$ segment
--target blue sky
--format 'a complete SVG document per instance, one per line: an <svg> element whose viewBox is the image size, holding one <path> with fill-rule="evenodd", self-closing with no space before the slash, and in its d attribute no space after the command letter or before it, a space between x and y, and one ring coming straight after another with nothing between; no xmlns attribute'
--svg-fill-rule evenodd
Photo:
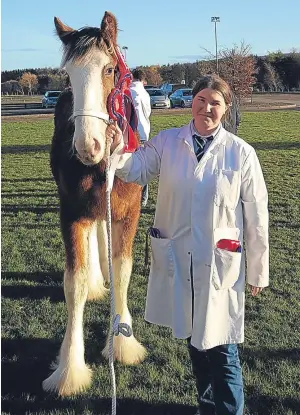
<svg viewBox="0 0 300 415"><path fill-rule="evenodd" d="M54 35L53 17L58 16L62 21L75 29L85 26L99 26L105 10L113 12L118 21L120 31L118 40L119 46L128 46L127 61L129 66L173 63L178 62L193 62L207 55L203 48L214 52L214 26L211 22L211 16L220 16L221 21L217 26L219 47L231 47L235 44L239 44L242 40L251 45L253 54L263 55L270 51L281 50L286 53L293 48L300 49L299 23L300 9L300 0L243 0L218 0L207 2L199 0L152 0L145 2L118 0L113 1L99 0L52 0L48 1L32 0L28 2L21 0L2 0L2 57L1 70L44 67L59 67L61 55L60 42Z"/></svg>

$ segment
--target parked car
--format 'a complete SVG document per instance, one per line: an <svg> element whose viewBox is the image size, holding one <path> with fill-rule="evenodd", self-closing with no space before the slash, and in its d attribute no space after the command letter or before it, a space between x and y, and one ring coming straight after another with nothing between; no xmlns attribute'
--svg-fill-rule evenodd
<svg viewBox="0 0 300 415"><path fill-rule="evenodd" d="M148 85L144 85L144 87L146 90L151 89L156 89L160 87L154 85L150 85L146 84Z"/></svg>
<svg viewBox="0 0 300 415"><path fill-rule="evenodd" d="M174 92L174 93L170 95L170 102L171 108L178 106L179 106L183 108L192 106L192 89L179 89Z"/></svg>
<svg viewBox="0 0 300 415"><path fill-rule="evenodd" d="M150 96L151 106L151 108L170 108L170 101L168 97L164 94L162 90L155 88L157 89L148 89L147 91Z"/></svg>
<svg viewBox="0 0 300 415"><path fill-rule="evenodd" d="M61 91L47 91L42 99L42 106L43 108L54 107L56 104Z"/></svg>
<svg viewBox="0 0 300 415"><path fill-rule="evenodd" d="M182 88L184 87L183 84L175 83L174 84L168 83L163 83L160 89L163 91L165 95L169 96L177 90Z"/></svg>

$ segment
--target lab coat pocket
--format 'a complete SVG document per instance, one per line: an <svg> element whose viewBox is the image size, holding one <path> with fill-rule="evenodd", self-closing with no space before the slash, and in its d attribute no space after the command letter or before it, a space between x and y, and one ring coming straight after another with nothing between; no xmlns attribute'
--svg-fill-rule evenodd
<svg viewBox="0 0 300 415"><path fill-rule="evenodd" d="M218 170L216 174L216 187L215 202L217 206L223 206L227 207L231 209L235 209L237 205L239 199L240 193L240 172L233 170Z"/></svg>
<svg viewBox="0 0 300 415"><path fill-rule="evenodd" d="M239 277L241 264L241 252L233 252L217 248L214 250L215 263L213 268L212 281L214 286L216 290L227 289L233 287Z"/></svg>
<svg viewBox="0 0 300 415"><path fill-rule="evenodd" d="M156 277L161 276L167 275L168 276L173 277L174 269L174 265L172 248L172 244L170 239L164 238L156 238L150 235L151 245L151 265L150 274Z"/></svg>

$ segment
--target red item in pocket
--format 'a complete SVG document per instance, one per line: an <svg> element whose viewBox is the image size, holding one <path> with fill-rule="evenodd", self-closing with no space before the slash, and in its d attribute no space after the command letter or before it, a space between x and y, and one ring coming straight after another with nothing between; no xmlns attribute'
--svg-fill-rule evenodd
<svg viewBox="0 0 300 415"><path fill-rule="evenodd" d="M217 242L216 247L221 249L233 252L239 252L241 246L240 241L236 240L224 239L222 239Z"/></svg>

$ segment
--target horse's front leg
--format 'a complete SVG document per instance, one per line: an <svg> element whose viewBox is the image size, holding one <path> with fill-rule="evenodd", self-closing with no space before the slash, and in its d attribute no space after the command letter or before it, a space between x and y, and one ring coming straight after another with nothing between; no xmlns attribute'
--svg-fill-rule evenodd
<svg viewBox="0 0 300 415"><path fill-rule="evenodd" d="M132 319L127 304L127 294L132 268L132 247L136 226L135 224L128 220L116 222L112 224L113 258L113 267L115 298L115 312L120 315L122 323L126 323L132 327ZM114 337L114 358L124 364L137 364L144 360L146 354L146 350L135 338L133 334L129 337L120 334ZM107 339L106 345L103 351L103 355L108 358L109 354L109 339ZM131 230L133 226L134 231Z"/></svg>
<svg viewBox="0 0 300 415"><path fill-rule="evenodd" d="M60 395L65 396L77 393L81 391L90 385L91 381L92 372L85 363L84 352L83 323L83 312L88 293L87 273L89 268L88 259L89 245L88 243L92 225L87 219L81 219L71 222L64 218L63 209L61 211L61 225L66 251L66 269L64 275L64 291L66 300L68 315L67 327L56 366L55 371L43 383L43 389L49 391L56 391Z"/></svg>
<svg viewBox="0 0 300 415"><path fill-rule="evenodd" d="M98 229L101 225L103 221L96 221L92 226L88 238L88 300L95 300L100 299L109 291L104 285L104 275L106 275L105 268L103 273L102 270L103 264L102 266L101 255L105 254L107 263L107 244L102 247L102 240L99 241L98 234ZM101 263L101 269L100 266L100 261Z"/></svg>

